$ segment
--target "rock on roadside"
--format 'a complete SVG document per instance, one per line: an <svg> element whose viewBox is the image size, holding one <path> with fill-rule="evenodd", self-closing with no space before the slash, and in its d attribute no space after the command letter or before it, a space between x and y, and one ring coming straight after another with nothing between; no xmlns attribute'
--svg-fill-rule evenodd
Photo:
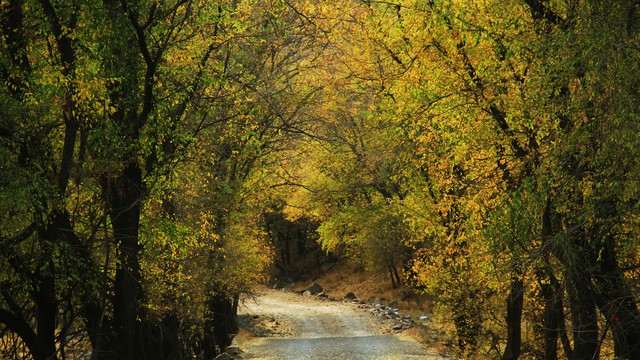
<svg viewBox="0 0 640 360"><path fill-rule="evenodd" d="M311 295L315 295L322 292L323 291L323 287L317 283L315 282L312 283L312 284L300 292L304 293L308 290Z"/></svg>

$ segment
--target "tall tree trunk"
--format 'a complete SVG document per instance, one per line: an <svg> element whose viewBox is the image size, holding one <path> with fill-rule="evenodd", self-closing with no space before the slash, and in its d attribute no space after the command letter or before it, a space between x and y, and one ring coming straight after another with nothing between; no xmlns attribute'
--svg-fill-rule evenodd
<svg viewBox="0 0 640 360"><path fill-rule="evenodd" d="M507 330L507 342L505 351L502 358L504 360L513 360L519 358L521 351L521 320L523 307L524 291L524 285L519 275L514 274L511 279L509 294L506 301L507 312L506 316Z"/></svg>
<svg viewBox="0 0 640 360"><path fill-rule="evenodd" d="M116 275L114 287L113 312L113 329L116 335L116 358L130 360L138 359L135 352L137 307L139 295L139 282L140 278L139 257L140 246L138 240L140 213L140 200L142 192L142 180L141 171L137 164L129 163L115 180L109 183L108 193L111 206L111 219L114 236L118 249Z"/></svg>
<svg viewBox="0 0 640 360"><path fill-rule="evenodd" d="M558 319L556 315L556 309L558 302L556 298L558 294L555 288L549 284L543 283L541 287L544 300L543 323L544 360L557 360L558 327Z"/></svg>
<svg viewBox="0 0 640 360"><path fill-rule="evenodd" d="M32 354L35 360L52 360L57 359L55 337L58 312L58 306L56 302L55 285L55 279L53 275L46 275L40 278L39 288L36 292L34 299L37 305L37 326L36 351ZM48 269L44 271L53 271L53 269ZM47 266L50 268L53 266Z"/></svg>
<svg viewBox="0 0 640 360"><path fill-rule="evenodd" d="M599 355L599 333L597 313L592 291L589 285L590 281L588 273L574 267L570 269L567 275L569 282L567 285L567 290L570 302L573 327L573 336L574 344L572 360L589 360L598 359Z"/></svg>
<svg viewBox="0 0 640 360"><path fill-rule="evenodd" d="M543 322L544 360L557 360L558 356L558 339L560 338L562 342L566 357L572 359L572 349L566 331L564 316L564 305L563 298L564 292L562 287L549 267L547 270L547 281L542 282L541 288L544 301Z"/></svg>
<svg viewBox="0 0 640 360"><path fill-rule="evenodd" d="M233 305L231 299L226 298L225 294L216 294L207 300L208 318L205 323L204 342L204 356L205 360L214 358L217 353L215 347L219 347L220 352L224 352L231 343L230 334L237 331L237 322L229 317L236 317L233 313Z"/></svg>
<svg viewBox="0 0 640 360"><path fill-rule="evenodd" d="M216 297L213 303L214 305L214 331L217 343L220 349L220 352L224 352L231 343L230 333L231 334L230 324L232 323L229 318L231 315L232 304L230 299L221 294Z"/></svg>
<svg viewBox="0 0 640 360"><path fill-rule="evenodd" d="M239 303L239 299L240 295L236 293L233 297L233 300L231 308L231 312L229 318L229 329L232 333L237 334L239 330L238 317L238 313L237 311Z"/></svg>

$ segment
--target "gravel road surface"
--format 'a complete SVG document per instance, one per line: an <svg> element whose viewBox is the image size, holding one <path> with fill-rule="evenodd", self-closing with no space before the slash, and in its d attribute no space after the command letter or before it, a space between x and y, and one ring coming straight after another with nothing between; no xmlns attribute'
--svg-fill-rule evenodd
<svg viewBox="0 0 640 360"><path fill-rule="evenodd" d="M382 324L370 314L348 303L324 301L312 296L304 296L276 290L262 289L260 294L254 299L245 300L239 311L246 322L254 321L253 338L241 344L246 353L242 356L246 359L340 359L344 360L379 359L444 359L439 355L430 353L412 340L396 335L381 335Z"/></svg>

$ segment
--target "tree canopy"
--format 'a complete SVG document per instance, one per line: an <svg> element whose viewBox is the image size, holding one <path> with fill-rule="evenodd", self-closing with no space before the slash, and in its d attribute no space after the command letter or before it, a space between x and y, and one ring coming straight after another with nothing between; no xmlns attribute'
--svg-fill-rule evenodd
<svg viewBox="0 0 640 360"><path fill-rule="evenodd" d="M235 313L239 296L264 279L276 253L274 237L290 234L280 227L317 222L318 241L325 250L348 257L363 266L388 272L394 286L404 282L432 297L454 325L461 353L508 359L523 357L553 359L640 358L639 199L640 10L636 1L512 0L282 1L0 0L0 353L3 358L61 359L88 355L96 359L212 358L228 345L237 328Z"/></svg>

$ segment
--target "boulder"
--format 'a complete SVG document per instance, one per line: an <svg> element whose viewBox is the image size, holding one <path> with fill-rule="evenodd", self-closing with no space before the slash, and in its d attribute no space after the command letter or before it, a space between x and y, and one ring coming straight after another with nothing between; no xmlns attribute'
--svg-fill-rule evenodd
<svg viewBox="0 0 640 360"><path fill-rule="evenodd" d="M312 294L309 290L305 290L303 293L303 296L311 296Z"/></svg>
<svg viewBox="0 0 640 360"><path fill-rule="evenodd" d="M310 295L315 295L323 291L323 287L318 284L319 283L313 282L310 286L303 290L306 291L308 291L312 294Z"/></svg>
<svg viewBox="0 0 640 360"><path fill-rule="evenodd" d="M355 294L353 292L349 292L344 296L344 300L345 299L351 300L356 298Z"/></svg>
<svg viewBox="0 0 640 360"><path fill-rule="evenodd" d="M394 309L390 308L391 307L386 307L385 310L386 314L389 315L393 315L394 313Z"/></svg>

